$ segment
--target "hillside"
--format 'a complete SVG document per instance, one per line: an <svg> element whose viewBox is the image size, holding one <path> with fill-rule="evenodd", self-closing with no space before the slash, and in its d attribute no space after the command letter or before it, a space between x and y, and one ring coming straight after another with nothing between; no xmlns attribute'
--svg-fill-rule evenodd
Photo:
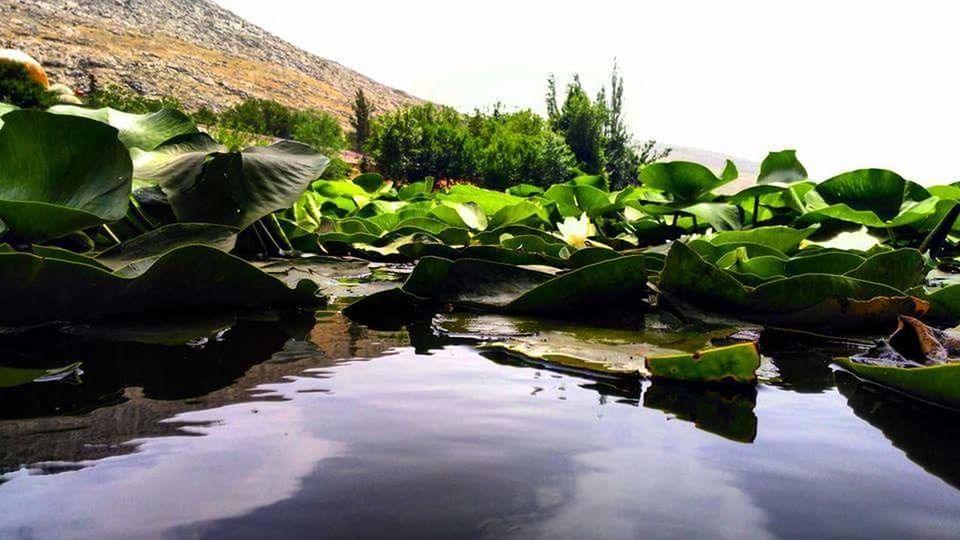
<svg viewBox="0 0 960 540"><path fill-rule="evenodd" d="M141 94L177 96L189 110L204 106L218 110L248 97L269 98L296 108L315 108L333 113L345 123L356 88L362 88L380 112L419 100L399 90L381 84L335 62L303 51L207 0L18 0L0 3L0 47L20 48L35 57L46 67L52 82L61 82L81 91L89 87L91 74L99 85L117 84Z"/></svg>

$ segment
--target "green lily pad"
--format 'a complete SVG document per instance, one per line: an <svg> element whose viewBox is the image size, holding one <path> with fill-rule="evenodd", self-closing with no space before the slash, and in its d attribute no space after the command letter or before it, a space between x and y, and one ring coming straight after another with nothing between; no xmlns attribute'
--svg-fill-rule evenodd
<svg viewBox="0 0 960 540"><path fill-rule="evenodd" d="M56 115L32 110L17 110L4 115L5 124L0 132L0 219L15 237L25 241L40 242L60 237L75 231L122 219L126 213L130 194L132 165L127 151L117 138L117 130L90 119Z"/></svg>
<svg viewBox="0 0 960 540"><path fill-rule="evenodd" d="M639 179L643 185L661 190L670 194L678 201L692 202L709 192L736 179L736 168L729 160L723 175L717 176L705 166L692 162L674 161L672 162L658 162L643 167L640 172Z"/></svg>
<svg viewBox="0 0 960 540"><path fill-rule="evenodd" d="M193 121L182 112L172 109L163 109L154 113L140 114L133 114L109 108L92 109L71 105L56 105L47 109L50 113L88 118L110 125L119 131L119 139L128 148L136 148L147 151L153 150L162 144L177 136L198 133L199 131Z"/></svg>
<svg viewBox="0 0 960 540"><path fill-rule="evenodd" d="M242 260L214 248L198 245L189 245L167 252L140 274L120 275L82 264L23 253L0 253L0 292L6 300L0 306L0 324L12 326L33 324L52 321L83 321L112 315L179 310L212 309L234 309L264 307L288 307L323 303L314 283L302 280L294 290Z"/></svg>
<svg viewBox="0 0 960 540"><path fill-rule="evenodd" d="M330 160L306 145L285 140L265 147L253 147L240 152L229 152L205 134L197 134L175 139L152 152L138 153L135 157L135 175L139 183L158 184L166 195L179 221L213 223L244 228L269 213L291 207L299 198L311 181L321 174Z"/></svg>
<svg viewBox="0 0 960 540"><path fill-rule="evenodd" d="M960 408L960 364L946 364L933 366L905 368L862 364L850 358L835 358L836 363L857 377L891 389L911 397L955 408Z"/></svg>

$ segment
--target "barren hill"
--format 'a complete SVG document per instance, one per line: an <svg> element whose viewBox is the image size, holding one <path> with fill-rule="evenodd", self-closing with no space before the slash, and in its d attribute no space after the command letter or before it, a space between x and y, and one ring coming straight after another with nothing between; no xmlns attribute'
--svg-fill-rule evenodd
<svg viewBox="0 0 960 540"><path fill-rule="evenodd" d="M319 108L346 120L356 88L362 88L380 112L419 100L403 92L386 86L330 60L305 52L207 0L15 0L0 2L0 47L20 48L38 59L46 68L52 82L62 82L76 89L87 90L92 75L100 86L116 84L144 95L178 97L189 110L204 106L218 110L248 97L269 98L296 108Z"/></svg>

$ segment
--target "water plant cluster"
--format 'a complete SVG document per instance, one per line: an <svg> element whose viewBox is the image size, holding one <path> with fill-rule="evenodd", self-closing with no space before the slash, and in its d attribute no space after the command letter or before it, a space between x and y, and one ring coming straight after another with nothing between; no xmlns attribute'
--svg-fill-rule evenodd
<svg viewBox="0 0 960 540"><path fill-rule="evenodd" d="M933 401L957 405L958 387L947 383L955 372L953 334L924 324L951 325L960 320L960 283L951 275L960 185L925 187L884 169L856 170L821 181L810 179L793 151L773 152L763 162L757 183L732 194L721 189L739 176L733 162L718 172L693 162L656 162L640 169L639 184L612 190L605 175L582 176L546 187L520 183L501 191L464 184L441 187L430 177L400 185L371 172L351 179L319 179L330 160L307 145L286 141L231 152L175 110L143 114L60 105L44 110L0 109L0 285L6 300L0 308L0 323L9 328L103 320L136 314L193 310L310 307L326 300L317 279L280 280L270 266L315 268L351 259L413 266L403 283L357 299L344 313L371 326L400 323L440 313L473 312L485 347L539 362L616 377L658 377L684 380L754 382L762 359L755 341L767 327L808 335L879 334L900 328L878 348L841 361L848 370ZM597 328L627 328L629 332L518 331L530 317L581 320Z"/></svg>

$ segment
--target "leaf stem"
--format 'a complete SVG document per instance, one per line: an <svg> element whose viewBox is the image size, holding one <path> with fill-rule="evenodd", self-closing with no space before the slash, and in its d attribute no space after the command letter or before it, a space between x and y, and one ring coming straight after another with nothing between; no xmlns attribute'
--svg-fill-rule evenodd
<svg viewBox="0 0 960 540"><path fill-rule="evenodd" d="M960 215L960 203L955 203L944 217L927 236L918 248L921 253L928 253L926 252L936 253L941 249L941 245L944 241L951 230L954 224Z"/></svg>
<svg viewBox="0 0 960 540"><path fill-rule="evenodd" d="M107 224L102 224L101 226L107 236L113 241L117 244L121 244L122 243L119 239L113 232Z"/></svg>

